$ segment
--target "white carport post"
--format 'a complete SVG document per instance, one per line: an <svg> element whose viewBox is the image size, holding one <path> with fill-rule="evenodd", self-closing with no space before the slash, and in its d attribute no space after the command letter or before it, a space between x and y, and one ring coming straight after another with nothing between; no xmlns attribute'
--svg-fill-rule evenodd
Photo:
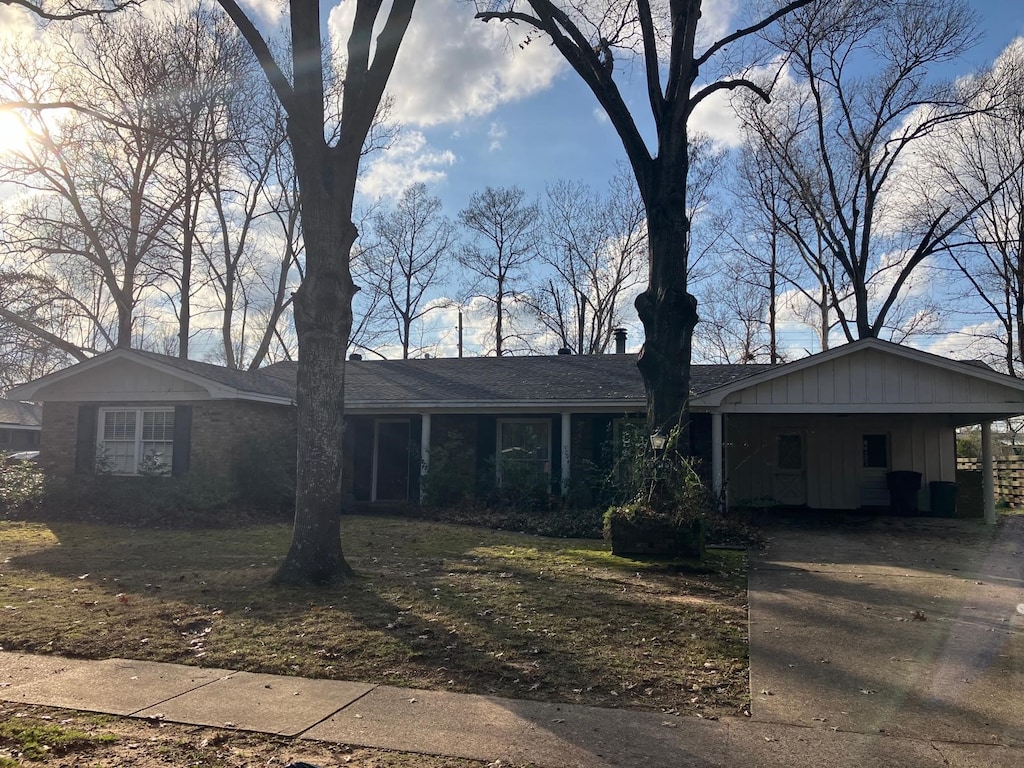
<svg viewBox="0 0 1024 768"><path fill-rule="evenodd" d="M431 440L431 413L421 413L421 444L420 477L420 502L422 503L424 496L424 486L423 479L429 470L429 455Z"/></svg>
<svg viewBox="0 0 1024 768"><path fill-rule="evenodd" d="M711 416L711 455L712 465L711 469L712 481L712 486L716 499L721 500L724 486L723 426L723 414L715 411Z"/></svg>
<svg viewBox="0 0 1024 768"><path fill-rule="evenodd" d="M571 413L567 412L561 412L561 444L560 448L561 466L561 492L564 497L568 494L570 478L571 450Z"/></svg>
<svg viewBox="0 0 1024 768"><path fill-rule="evenodd" d="M982 480L984 519L987 524L996 524L995 501L995 488L992 450L991 421L984 421L981 425Z"/></svg>

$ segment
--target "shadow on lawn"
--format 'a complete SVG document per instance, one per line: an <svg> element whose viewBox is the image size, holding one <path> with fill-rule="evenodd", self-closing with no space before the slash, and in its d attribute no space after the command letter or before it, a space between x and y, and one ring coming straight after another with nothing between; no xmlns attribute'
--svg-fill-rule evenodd
<svg viewBox="0 0 1024 768"><path fill-rule="evenodd" d="M40 578L31 597L5 592L25 621L0 631L5 648L88 657L120 656L258 671L570 702L738 712L747 694L743 599L738 574L683 576L662 567L610 558L598 541L548 540L469 528L374 517L344 519L346 555L360 576L333 589L273 588L268 582L287 547L288 528L269 525L248 530L161 531L56 523L49 525L60 544L10 558L9 566L19 579Z"/></svg>

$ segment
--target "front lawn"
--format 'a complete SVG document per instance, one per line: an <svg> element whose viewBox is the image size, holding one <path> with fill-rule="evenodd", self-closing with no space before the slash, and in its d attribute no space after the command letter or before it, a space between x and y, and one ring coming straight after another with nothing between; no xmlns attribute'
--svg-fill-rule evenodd
<svg viewBox="0 0 1024 768"><path fill-rule="evenodd" d="M0 648L92 658L123 657L265 672L598 705L633 706L709 716L740 713L747 701L746 558L741 552L714 551L699 568L638 561L612 556L602 541L545 538L470 527L382 517L346 517L343 521L345 552L359 577L337 588L302 590L268 585L288 543L291 528L279 524L227 530L152 530L74 523L0 523Z"/></svg>

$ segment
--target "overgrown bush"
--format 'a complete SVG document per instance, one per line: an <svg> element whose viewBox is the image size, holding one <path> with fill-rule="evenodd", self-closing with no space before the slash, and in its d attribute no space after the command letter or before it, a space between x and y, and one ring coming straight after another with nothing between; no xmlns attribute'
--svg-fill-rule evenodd
<svg viewBox="0 0 1024 768"><path fill-rule="evenodd" d="M421 478L421 484L424 506L432 509L462 505L472 499L476 486L474 453L470 447L466 446L462 434L457 432L450 432L444 443L432 447L429 452L428 472Z"/></svg>
<svg viewBox="0 0 1024 768"><path fill-rule="evenodd" d="M258 512L277 513L293 511L296 487L296 454L294 436L282 434L260 440L244 442L232 463L232 478L237 490L235 500L238 504L249 507Z"/></svg>
<svg viewBox="0 0 1024 768"><path fill-rule="evenodd" d="M6 454L0 454L0 516L7 518L14 518L29 514L37 508L42 501L44 488L44 476L36 462L9 458Z"/></svg>
<svg viewBox="0 0 1024 768"><path fill-rule="evenodd" d="M705 536L710 520L719 516L721 504L701 478L698 461L681 454L677 449L678 431L669 436L668 445L661 455L643 450L631 458L632 465L626 476L632 479L629 500L609 507L604 516L603 529L605 537L612 542L613 552L622 553L703 556Z"/></svg>
<svg viewBox="0 0 1024 768"><path fill-rule="evenodd" d="M126 525L173 527L222 527L238 522L230 505L231 489L224 479L198 472L193 472L180 477L99 475L63 477L48 480L42 502L38 510L39 516L50 520L63 519L93 521Z"/></svg>

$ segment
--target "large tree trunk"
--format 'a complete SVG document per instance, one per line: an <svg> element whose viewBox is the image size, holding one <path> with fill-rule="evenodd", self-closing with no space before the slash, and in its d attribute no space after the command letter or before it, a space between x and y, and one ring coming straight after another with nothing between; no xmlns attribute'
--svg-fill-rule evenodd
<svg viewBox="0 0 1024 768"><path fill-rule="evenodd" d="M635 299L635 306L645 331L645 339L637 364L643 377L647 400L648 430L668 435L678 428L677 450L685 454L690 451L688 405L692 335L698 321L697 300L687 292L687 253L690 225L685 209L685 199L670 192L657 196L648 205L649 279L648 288Z"/></svg>
<svg viewBox="0 0 1024 768"><path fill-rule="evenodd" d="M353 573L342 553L340 522L342 499L342 444L344 409L344 365L352 324L352 299L355 289L347 259L358 233L338 198L338 191L333 181L341 171L324 163L305 164L298 159L303 150L294 148L300 181L306 249L306 275L294 298L294 317L299 353L296 394L297 414L297 488L295 517L291 547L275 579L279 583L328 585ZM314 150L308 154L322 155Z"/></svg>

